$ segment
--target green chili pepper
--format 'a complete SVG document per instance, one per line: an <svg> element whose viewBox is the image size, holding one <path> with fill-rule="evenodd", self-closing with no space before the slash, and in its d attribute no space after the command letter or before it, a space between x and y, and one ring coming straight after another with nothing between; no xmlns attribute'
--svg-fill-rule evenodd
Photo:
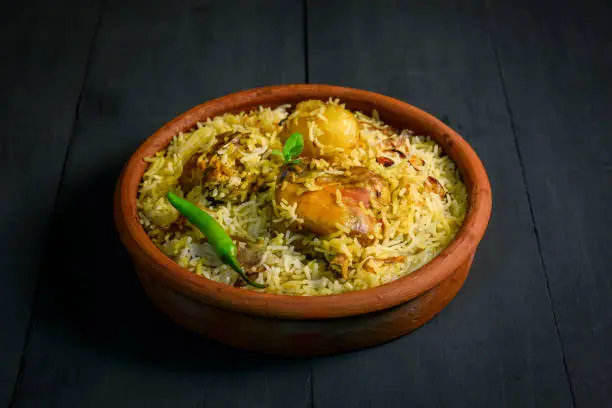
<svg viewBox="0 0 612 408"><path fill-rule="evenodd" d="M258 288L265 288L265 286L250 280L243 271L237 257L237 247L231 238L217 221L211 216L193 204L181 198L172 192L168 192L167 197L171 204L206 236L209 243L223 263L227 264L235 271L249 284Z"/></svg>

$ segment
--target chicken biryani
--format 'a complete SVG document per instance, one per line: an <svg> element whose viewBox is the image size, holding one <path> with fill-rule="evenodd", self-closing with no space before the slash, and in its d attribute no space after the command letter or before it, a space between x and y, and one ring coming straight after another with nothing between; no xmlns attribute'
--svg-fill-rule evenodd
<svg viewBox="0 0 612 408"><path fill-rule="evenodd" d="M294 106L262 107L246 112L222 114L197 124L196 128L176 134L166 148L147 159L148 165L139 186L137 205L140 222L155 245L179 265L205 278L244 289L290 295L328 295L371 288L393 281L422 267L449 245L462 225L467 211L467 192L456 165L434 140L406 129L396 129L381 121L376 112L351 111L338 100L305 100ZM182 200L215 224L215 235L203 227L175 201ZM238 267L220 256L218 234L226 234L229 245L233 246Z"/></svg>

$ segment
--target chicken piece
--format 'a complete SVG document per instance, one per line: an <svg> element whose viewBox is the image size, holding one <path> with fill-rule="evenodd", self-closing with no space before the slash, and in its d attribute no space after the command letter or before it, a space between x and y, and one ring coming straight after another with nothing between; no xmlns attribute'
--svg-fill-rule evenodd
<svg viewBox="0 0 612 408"><path fill-rule="evenodd" d="M359 131L357 121L352 113L338 105L317 100L308 100L297 104L296 109L286 121L281 136L283 143L295 132L301 133L304 138L304 147L302 155L306 157L331 159L339 153L347 154L356 147L359 140Z"/></svg>
<svg viewBox="0 0 612 408"><path fill-rule="evenodd" d="M183 167L183 170L179 178L178 182L184 192L186 193L201 183L202 175L202 170L198 166L198 162L200 159L200 154L195 154L188 160Z"/></svg>
<svg viewBox="0 0 612 408"><path fill-rule="evenodd" d="M278 205L284 200L290 205L296 204L296 215L303 220L303 227L318 235L324 236L337 231L342 228L348 229L352 235L365 239L373 233L376 221L367 209L387 204L389 200L389 190L388 183L381 176L363 167L355 167L343 175L335 175L321 174L298 166L284 168L277 181L275 199ZM304 185L305 180L313 180L319 190L307 191Z"/></svg>
<svg viewBox="0 0 612 408"><path fill-rule="evenodd" d="M359 191L366 192L365 197L360 195L360 200L363 201L366 208L370 208L370 204L374 204L374 207L380 208L380 207L388 204L390 199L389 186L387 181L380 175L364 167L353 167L346 171L344 175L340 176L334 175L325 175L317 179L320 183L328 183L331 185L341 185L346 192L341 193L348 197L352 196L355 198L354 192ZM368 199L369 203L364 201Z"/></svg>
<svg viewBox="0 0 612 408"><path fill-rule="evenodd" d="M183 166L183 169L178 181L184 192L187 193L194 187L201 184L203 178L206 171L212 155L216 154L219 151L225 146L235 141L241 134L229 131L216 136L216 141L210 149L206 153L199 152L190 157Z"/></svg>
<svg viewBox="0 0 612 408"><path fill-rule="evenodd" d="M202 156L198 162L198 166L204 173L203 181L215 184L222 184L228 181L236 172L235 170L225 165L222 160L220 155L225 153L233 146L237 145L239 140L244 134L235 132L227 132L221 140L226 141L226 143L221 143L217 144L218 149L208 158ZM238 162L234 163L234 168L240 168L241 166Z"/></svg>
<svg viewBox="0 0 612 408"><path fill-rule="evenodd" d="M213 155L205 166L203 180L214 185L226 183L229 179L234 173L232 169L223 164L221 158L217 155Z"/></svg>
<svg viewBox="0 0 612 408"><path fill-rule="evenodd" d="M266 188L265 183L273 181L260 177L256 172L250 173L245 171L245 167L239 160L241 155L240 150L245 147L240 145L240 139L247 134L238 132L226 132L217 136L216 143L207 152L194 154L183 166L183 171L179 179L179 184L184 192L188 192L196 186L201 186L203 193L211 192L217 190L220 198L227 200L243 200L249 192L262 190Z"/></svg>

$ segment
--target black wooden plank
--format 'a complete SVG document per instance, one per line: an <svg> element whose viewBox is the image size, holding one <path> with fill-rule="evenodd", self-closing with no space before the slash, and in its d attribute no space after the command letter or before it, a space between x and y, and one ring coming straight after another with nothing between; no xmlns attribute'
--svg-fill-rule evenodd
<svg viewBox="0 0 612 408"><path fill-rule="evenodd" d="M612 278L611 272L612 256L609 245L612 239L612 215L610 210L612 199L612 140L610 136L612 96L612 28L609 23L612 10L610 2L589 1L585 2L556 1L552 2L492 2L490 6L493 38L497 48L522 159L527 177L543 262L548 276L551 295L577 407L609 406L612 396Z"/></svg>
<svg viewBox="0 0 612 408"><path fill-rule="evenodd" d="M102 407L125 406L147 407L166 406L234 407L253 406L277 407L310 405L310 369L307 361L287 361L263 357L223 347L191 334L167 320L147 301L115 232L112 216L113 190L122 165L140 142L173 116L205 100L242 89L276 83L304 81L303 41L303 7L301 3L278 0L253 3L244 1L184 2L143 0L138 2L115 1L105 4L89 74L59 196L55 239L37 298L22 380L15 399L14 407Z"/></svg>
<svg viewBox="0 0 612 408"><path fill-rule="evenodd" d="M450 2L334 2L314 1L309 2L308 16L309 72L311 82L340 84L372 90L396 97L423 108L447 121L472 144L486 166L492 184L494 200L492 220L465 286L456 299L437 318L410 335L383 346L361 352L317 360L313 368L314 406L349 406L530 407L571 407L572 402L544 275L539 256L525 188L493 50L488 31L484 1Z"/></svg>
<svg viewBox="0 0 612 408"><path fill-rule="evenodd" d="M76 105L83 82L85 68L97 16L96 8L85 8L77 1L59 1L52 5L45 1L0 2L0 121L4 125L0 139L0 182L3 198L0 202L0 374L0 406L8 406L16 381L27 330L38 272L42 264L45 245L66 152L71 134ZM82 17L76 22L63 11L73 9Z"/></svg>

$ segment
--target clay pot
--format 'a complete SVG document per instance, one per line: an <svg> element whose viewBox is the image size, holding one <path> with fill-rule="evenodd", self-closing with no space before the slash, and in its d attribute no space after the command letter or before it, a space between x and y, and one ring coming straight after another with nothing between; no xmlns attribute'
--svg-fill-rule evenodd
<svg viewBox="0 0 612 408"><path fill-rule="evenodd" d="M490 216L492 202L490 184L483 165L468 143L444 123L427 113L399 100L367 91L327 85L298 84L259 88L228 95L197 106L169 122L145 141L131 157L119 178L115 195L115 219L120 238L131 256L144 290L156 305L174 321L209 338L237 347L273 354L306 356L334 353L371 346L399 337L421 326L444 308L460 289L466 278L478 245L485 232ZM407 276L376 288L336 295L304 297L259 293L218 283L197 275L181 267L161 252L148 237L137 218L136 201L138 185L147 165L143 159L166 147L176 133L194 127L197 122L228 112L246 111L260 105L273 107L286 103L294 103L311 98L326 100L336 96L350 108L369 113L375 108L383 121L397 128L407 128L432 137L457 164L468 190L468 212L462 227L450 245L430 262Z"/></svg>

